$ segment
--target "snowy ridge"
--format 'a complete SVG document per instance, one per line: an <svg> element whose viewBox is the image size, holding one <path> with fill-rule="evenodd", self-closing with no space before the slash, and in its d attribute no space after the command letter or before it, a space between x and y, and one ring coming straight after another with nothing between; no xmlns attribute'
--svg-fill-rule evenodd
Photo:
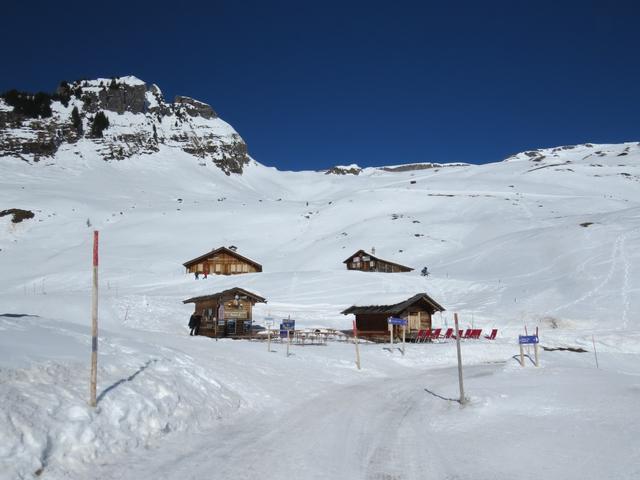
<svg viewBox="0 0 640 480"><path fill-rule="evenodd" d="M513 425L525 415L537 415L525 440L538 449L550 428L567 443L565 449L542 447L548 461L540 467L546 478L566 478L572 467L584 478L603 478L613 463L619 478L632 478L638 454L629 451L638 422L632 407L637 401L637 363L622 360L640 355L640 146L636 143L582 146L526 152L499 163L401 171L365 169L358 175L326 175L322 172L283 172L249 161L241 175L230 175L192 154L165 142L153 153L135 154L121 162L105 162L95 141L84 138L33 164L8 155L0 160L0 210L19 208L35 212L35 218L12 224L11 215L0 218L0 313L39 315L35 317L0 317L0 478L30 478L39 470L44 478L168 478L204 474L215 459L221 478L242 478L263 470L283 479L292 463L303 466L299 478L334 478L419 477L420 466L406 456L406 439L439 434L442 456L470 433L466 463L480 469L478 478L514 478L525 453L516 451ZM437 399L426 401L423 383L416 393L416 378L446 396L455 396L454 351L448 343L409 349L405 357L363 344L363 371L355 370L351 344L298 348L288 360L280 346L268 354L265 344L190 338L186 324L193 307L180 301L237 286L264 295L268 302L254 308L255 323L292 316L300 328L350 328L352 317L339 314L347 306L401 300L425 291L448 310L434 317L434 327L451 327L453 311L459 313L463 328L500 328L499 341L464 344L472 406L462 412ZM86 407L91 235L96 228L101 234L99 402L97 410ZM263 273L195 280L180 264L216 247L230 245L263 265ZM594 334L603 368L593 371L591 355L549 353L541 370L523 369L513 363L514 337L539 326L544 345L589 348ZM390 274L347 271L342 261L358 250L374 248L377 255L413 267L415 272ZM263 457L241 461L224 442L242 451L252 437ZM300 462L279 463L275 448L293 433L291 453ZM442 478L465 478L457 465L434 461L433 469ZM130 113L114 114L113 135L145 117ZM581 430L578 411L598 425L598 437ZM478 442L501 447L479 459ZM382 465L375 462L389 449L398 454ZM338 425L336 436L351 439L346 445L330 435L329 425ZM353 398L358 398L370 416L358 415ZM315 446L316 458L303 457L308 445ZM404 416L397 432L388 426ZM594 391L611 391L612 397L601 397ZM500 432L491 441L486 432ZM432 274L419 275L425 265ZM514 462L502 462L505 452Z"/></svg>

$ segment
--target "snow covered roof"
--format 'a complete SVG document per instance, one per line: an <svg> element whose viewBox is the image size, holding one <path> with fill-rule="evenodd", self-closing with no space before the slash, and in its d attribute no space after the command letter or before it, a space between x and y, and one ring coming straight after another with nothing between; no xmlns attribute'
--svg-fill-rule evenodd
<svg viewBox="0 0 640 480"><path fill-rule="evenodd" d="M195 297L193 297L183 301L184 304L189 303L196 303L201 301L214 300L231 297L238 295L241 297L247 297L252 300L256 303L267 303L266 299L254 293L248 291L238 287L228 289L214 294Z"/></svg>
<svg viewBox="0 0 640 480"><path fill-rule="evenodd" d="M368 256L372 259L383 262L393 265L397 266L405 271L412 271L415 269L388 260L382 259L376 256L361 249L359 250L342 262L344 263L348 263L356 256Z"/></svg>
<svg viewBox="0 0 640 480"><path fill-rule="evenodd" d="M219 253L225 253L235 257L252 265L258 269L258 271L262 271L262 266L258 263L252 260L237 253L237 252L226 247L220 247L198 257L183 263L183 266L188 267L192 265L196 264Z"/></svg>
<svg viewBox="0 0 640 480"><path fill-rule="evenodd" d="M358 314L373 313L396 314L396 315L400 314L409 307L421 301L424 301L432 307L434 311L442 311L446 310L426 293L419 293L404 301L391 305L352 306L340 313L345 314Z"/></svg>

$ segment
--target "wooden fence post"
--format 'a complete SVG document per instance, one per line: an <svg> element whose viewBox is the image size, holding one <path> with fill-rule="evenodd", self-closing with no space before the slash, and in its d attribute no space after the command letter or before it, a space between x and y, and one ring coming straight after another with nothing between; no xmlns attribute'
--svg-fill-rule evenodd
<svg viewBox="0 0 640 480"><path fill-rule="evenodd" d="M393 325L391 324L388 325L390 336L390 350L392 353L393 349Z"/></svg>
<svg viewBox="0 0 640 480"><path fill-rule="evenodd" d="M402 325L402 354L404 357L405 353L405 348L406 330L406 325Z"/></svg>
<svg viewBox="0 0 640 480"><path fill-rule="evenodd" d="M466 399L464 395L463 377L461 356L460 335L458 318L458 314L454 312L454 319L456 335L457 358L458 364L459 384L460 396L459 402L462 406L466 403Z"/></svg>
<svg viewBox="0 0 640 480"><path fill-rule="evenodd" d="M289 353L290 343L291 345L291 340L290 331L288 327L287 328L287 344L286 355L287 357L290 355Z"/></svg>
<svg viewBox="0 0 640 480"><path fill-rule="evenodd" d="M361 368L360 357L358 341L357 332L356 322L357 321L353 320L353 330L355 346L356 356L356 364L359 371Z"/></svg>

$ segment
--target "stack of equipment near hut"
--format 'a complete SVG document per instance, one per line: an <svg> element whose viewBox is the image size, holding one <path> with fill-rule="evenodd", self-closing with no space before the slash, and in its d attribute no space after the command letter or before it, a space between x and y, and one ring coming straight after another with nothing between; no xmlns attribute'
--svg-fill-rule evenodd
<svg viewBox="0 0 640 480"><path fill-rule="evenodd" d="M237 253L235 247L220 247L198 257L188 261L183 264L186 269L187 273L191 273L196 274L196 278L199 274L206 275L212 274L223 275L228 275L259 272L262 272L262 266L254 261Z"/></svg>
<svg viewBox="0 0 640 480"><path fill-rule="evenodd" d="M266 299L258 295L241 288L234 288L209 295L190 298L183 301L184 304L195 303L195 314L201 315L201 321L199 335L218 338L223 337L243 337L250 336L252 324L252 310L254 303L266 303Z"/></svg>
<svg viewBox="0 0 640 480"><path fill-rule="evenodd" d="M389 273L402 272L408 272L413 270L412 268L374 256L375 250L373 250L373 253L368 253L363 250L359 250L343 262L347 265L347 269L374 272L385 272Z"/></svg>
<svg viewBox="0 0 640 480"><path fill-rule="evenodd" d="M407 330L410 334L422 330L432 329L432 316L435 312L446 310L426 293L419 293L401 302L389 305L352 306L342 312L344 314L354 314L356 318L356 327L360 336L374 338L378 337L383 338L388 335L388 317L402 318L408 320Z"/></svg>

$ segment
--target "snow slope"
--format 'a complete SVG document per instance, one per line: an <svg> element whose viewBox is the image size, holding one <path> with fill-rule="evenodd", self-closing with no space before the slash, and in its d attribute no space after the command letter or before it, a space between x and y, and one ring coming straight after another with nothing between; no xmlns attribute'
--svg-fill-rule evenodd
<svg viewBox="0 0 640 480"><path fill-rule="evenodd" d="M218 471L218 478L248 478L268 465L266 479L298 474L298 478L315 478L327 470L332 478L420 478L421 464L402 447L405 438L421 442L435 435L441 440L418 454L421 459L437 457L431 464L436 478L514 478L518 465L541 449L550 462L543 468L545 478L603 478L605 462L615 460L617 478L635 478L638 455L631 432L637 429L638 371L627 362L639 358L640 146L636 143L566 147L527 152L495 164L449 166L393 172L367 167L357 175L328 175L318 172L281 172L252 161L241 175L228 175L184 152L161 145L158 152L115 162L102 161L92 144L82 140L50 161L31 164L9 157L0 160L0 209L31 209L36 217L13 225L10 216L0 217L0 313L38 315L0 318L0 478L30 478L38 470L43 478L88 478L99 467L97 478L200 478L223 459L238 460ZM180 300L238 285L268 298L268 304L255 306L255 318L293 316L301 327L349 328L352 319L339 314L344 307L427 292L448 309L434 324L449 326L456 310L464 325L501 329L499 343L466 344L472 406L463 411L423 392L427 385L455 397L454 348L449 344L415 347L404 358L373 345L363 346L363 372L354 369L351 346L338 344L295 351L295 357L267 353L264 344L185 337L191 307ZM86 406L91 232L101 230L99 406L94 412ZM222 245L236 245L239 252L263 264L264 273L196 280L184 273L182 262ZM515 368L513 339L524 327L540 327L544 345L590 347L594 334L604 368L594 372L591 354L547 353L541 370ZM398 274L348 272L341 261L357 250L373 248L378 256L416 268L414 272ZM277 461L281 444L288 442L298 470ZM579 420L588 418L607 448L588 438ZM516 424L525 417L536 425L525 440L516 434ZM456 444L467 449L460 464L442 460ZM242 447L259 435L249 463L242 461ZM397 409L369 424L378 411L393 407L401 399ZM489 445L488 431L497 431L500 440ZM373 402L362 412L350 405ZM425 265L432 274L427 278L418 274ZM468 474L471 465L481 469L477 476ZM579 469L570 458L585 460Z"/></svg>

